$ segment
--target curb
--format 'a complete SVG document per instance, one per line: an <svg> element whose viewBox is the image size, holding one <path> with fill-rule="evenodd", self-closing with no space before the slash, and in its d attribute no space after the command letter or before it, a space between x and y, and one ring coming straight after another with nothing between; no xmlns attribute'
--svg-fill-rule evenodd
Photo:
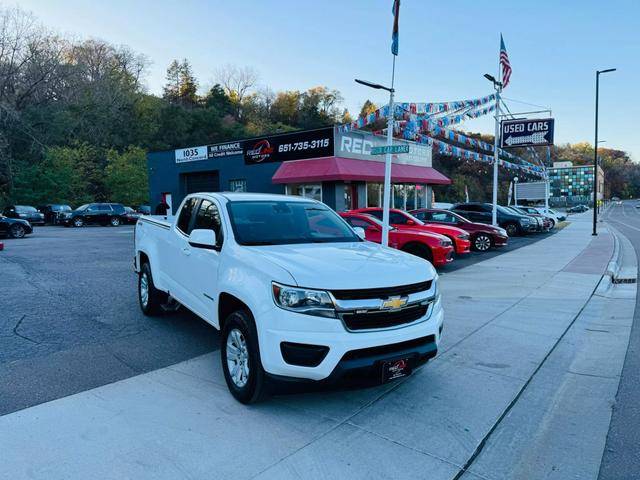
<svg viewBox="0 0 640 480"><path fill-rule="evenodd" d="M618 237L619 233L615 229L609 225L606 226L610 231L612 235L614 242L614 249L611 260L609 261L605 275L610 277L612 283L618 275L621 267L621 254L620 241Z"/></svg>

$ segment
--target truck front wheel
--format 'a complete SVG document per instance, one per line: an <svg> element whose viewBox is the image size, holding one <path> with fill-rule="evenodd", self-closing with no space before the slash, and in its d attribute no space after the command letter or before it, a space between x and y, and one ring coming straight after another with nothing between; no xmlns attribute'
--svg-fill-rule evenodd
<svg viewBox="0 0 640 480"><path fill-rule="evenodd" d="M225 380L232 395L240 402L244 404L254 403L263 399L267 392L265 374L260 359L259 347L256 329L251 314L245 310L239 310L230 314L224 323L221 341L221 359Z"/></svg>

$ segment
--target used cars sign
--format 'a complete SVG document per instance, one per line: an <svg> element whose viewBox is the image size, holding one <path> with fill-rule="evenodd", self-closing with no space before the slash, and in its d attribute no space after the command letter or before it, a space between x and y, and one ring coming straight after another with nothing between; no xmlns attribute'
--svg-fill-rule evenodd
<svg viewBox="0 0 640 480"><path fill-rule="evenodd" d="M501 148L553 145L554 123L554 119L548 118L546 119L533 119L505 120L501 122Z"/></svg>

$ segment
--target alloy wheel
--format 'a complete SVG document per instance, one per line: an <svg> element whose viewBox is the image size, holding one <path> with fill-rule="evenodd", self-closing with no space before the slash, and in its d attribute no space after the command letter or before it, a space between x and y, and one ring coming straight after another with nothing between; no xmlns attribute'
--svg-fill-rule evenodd
<svg viewBox="0 0 640 480"><path fill-rule="evenodd" d="M14 225L11 230L11 234L13 238L22 238L25 236L26 232L23 226L19 225Z"/></svg>
<svg viewBox="0 0 640 480"><path fill-rule="evenodd" d="M474 244L475 248L479 251L484 252L490 249L491 245L491 239L486 235L478 235L475 240Z"/></svg>
<svg viewBox="0 0 640 480"><path fill-rule="evenodd" d="M239 329L234 328L230 331L226 341L226 358L228 371L231 378L236 387L242 388L247 384L249 375L249 354L245 337Z"/></svg>
<svg viewBox="0 0 640 480"><path fill-rule="evenodd" d="M140 282L140 299L144 308L147 306L149 298L149 282L148 277L146 272L141 275Z"/></svg>

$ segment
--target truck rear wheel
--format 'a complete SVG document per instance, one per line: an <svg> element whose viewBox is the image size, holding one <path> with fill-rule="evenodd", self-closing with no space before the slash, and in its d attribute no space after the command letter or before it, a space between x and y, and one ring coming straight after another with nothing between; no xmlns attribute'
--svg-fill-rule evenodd
<svg viewBox="0 0 640 480"><path fill-rule="evenodd" d="M140 307L143 313L148 316L157 315L162 312L162 305L167 301L167 294L155 288L149 263L147 262L142 265L139 275L138 282L138 294Z"/></svg>
<svg viewBox="0 0 640 480"><path fill-rule="evenodd" d="M225 380L230 391L236 400L244 404L254 403L263 399L267 393L265 373L262 367L257 334L254 322L250 313L245 310L239 310L230 314L225 321L222 331L221 346L221 359Z"/></svg>

